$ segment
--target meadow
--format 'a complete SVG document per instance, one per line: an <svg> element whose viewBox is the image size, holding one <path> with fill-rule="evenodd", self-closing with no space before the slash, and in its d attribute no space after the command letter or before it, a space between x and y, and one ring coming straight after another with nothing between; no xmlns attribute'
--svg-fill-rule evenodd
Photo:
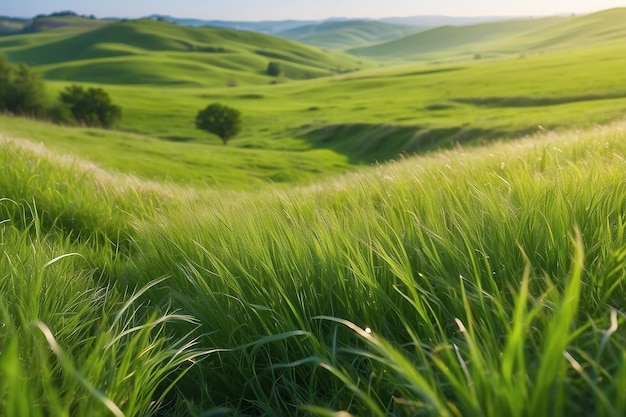
<svg viewBox="0 0 626 417"><path fill-rule="evenodd" d="M97 131L63 130L47 125L28 124L1 117L0 128L12 136L33 138L61 150L69 149L104 166L150 179L241 189L253 188L264 182L283 183L306 182L404 156L460 146L480 145L495 140L513 139L545 129L557 131L606 123L621 118L626 108L626 77L622 70L626 56L621 29L613 29L623 12L623 8L588 16L521 21L516 24L489 23L470 27L472 32L483 36L456 48L466 48L462 54L443 48L446 59L412 64L362 61L360 71L303 80L285 75L276 79L263 74L268 59L252 53L255 46L268 50L286 48L302 62L286 64L321 62L326 67L358 65L339 62L347 58L335 51L322 62L317 51L309 57L310 48L300 44L251 33L232 35L221 29L183 28L161 22L122 22L120 29L135 49L122 56L110 56L101 51L126 49L110 23L94 32L70 27L57 31L0 38L8 58L25 60L39 69L48 80L49 97L53 98L69 84L103 87L124 110L118 129L133 134L136 140L127 140L130 136ZM242 110L245 130L223 150L220 140L194 128L195 114L210 102L220 102ZM451 44L458 42L463 27L432 30ZM233 49L227 53L200 53L186 50L191 46ZM494 36L509 47L490 59ZM577 28L578 48L572 48L572 28ZM205 60L202 66L187 67L187 62ZM121 58L126 66L112 72ZM154 163L163 164L164 170L152 170ZM63 68L63 81L57 79L59 68ZM426 36L430 31L404 37ZM60 48L67 57L53 53ZM482 52L482 59L474 59L474 54ZM127 146L132 152L119 154ZM81 82L86 76L92 83Z"/></svg>
<svg viewBox="0 0 626 417"><path fill-rule="evenodd" d="M283 79L275 85L255 76L239 86L130 84L112 82L105 87L125 111L117 131L75 128L0 115L0 323L0 414L27 416L416 416L620 416L626 414L626 336L625 329L626 187L623 177L626 158L626 94L622 43L612 41L578 48L514 54L493 59L458 59L450 54L446 62L385 65L311 80ZM193 129L194 113L211 99L240 108L245 116L245 131L227 146ZM57 81L50 71L48 85L52 95L74 81Z"/></svg>

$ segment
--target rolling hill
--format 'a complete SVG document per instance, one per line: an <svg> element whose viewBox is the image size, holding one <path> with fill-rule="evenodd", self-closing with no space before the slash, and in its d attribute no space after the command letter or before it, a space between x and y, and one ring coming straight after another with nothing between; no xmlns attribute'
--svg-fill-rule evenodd
<svg viewBox="0 0 626 417"><path fill-rule="evenodd" d="M383 61L394 60L424 60L500 56L504 54L517 54L549 49L561 49L623 41L626 36L626 28L623 23L626 19L626 8L617 8L579 17L554 17L535 19L523 19L485 23L467 26L445 26L425 31L388 42L376 45L350 49L349 52L356 55Z"/></svg>
<svg viewBox="0 0 626 417"><path fill-rule="evenodd" d="M61 128L10 117L0 117L0 130L15 137L27 137L80 155L119 170L151 179L165 177L180 182L193 181L194 175L207 184L246 188L264 181L294 182L357 169L361 166L397 159L401 156L424 153L458 146L469 147L497 140L513 139L542 130L559 130L605 123L621 118L626 112L626 72L614 71L626 64L626 45L617 44L610 46L586 47L579 50L530 55L524 58L473 61L464 63L418 64L379 68L303 82L243 86L236 88L198 88L193 85L155 87L151 85L106 85L114 102L123 108L123 117L117 128L129 134ZM243 132L224 148L218 138L195 129L194 118L200 108L217 101L239 109L243 116ZM49 95L54 98L69 82L48 82ZM127 150L141 148L144 157L137 160L128 159ZM109 71L122 78L119 68L112 66ZM162 168L156 172L150 166L152 160ZM160 76L161 68L153 67L154 77Z"/></svg>
<svg viewBox="0 0 626 417"><path fill-rule="evenodd" d="M319 24L307 25L277 33L277 36L299 41L307 44L330 49L344 49L388 41L399 38L423 29L424 28L403 25L399 25L370 20L349 20L347 21L330 21Z"/></svg>
<svg viewBox="0 0 626 417"><path fill-rule="evenodd" d="M104 82L115 103L124 108L124 117L117 127L124 131L172 142L195 155L202 146L218 144L214 137L196 129L193 120L198 110L214 100L240 109L244 118L244 130L228 149L228 154L241 159L243 175L223 175L215 182L245 184L247 175L287 182L299 165L305 178L354 169L359 165L386 161L402 155L427 152L458 145L468 146L506 138L516 138L541 129L560 129L606 122L620 118L626 108L625 74L614 70L625 63L624 42L586 44L574 51L567 50L496 60L410 64L396 67L386 66L303 82L270 85L264 72L271 53L280 53L293 61L299 60L302 72L314 68L310 56L321 60L346 55L329 53L286 40L256 33L206 28L188 28L162 22L144 20L121 22L71 35L54 30L36 34L0 38L0 46L10 53L35 62L49 79L48 88L51 98L70 83L83 80ZM620 9L564 21L560 23L587 22L589 34L616 21L612 35L619 34ZM189 166L215 171L215 159L198 159L184 151L180 159L187 162L169 172L182 172ZM506 33L506 24L494 23L469 27L476 38L493 39L493 33ZM6 123L6 130L15 136L32 136L24 122ZM523 47L559 33L555 28L568 28L558 22L547 26L542 39L529 37ZM538 21L519 21L507 29L512 32ZM258 167L254 161L293 161L297 164L264 162ZM509 38L504 37L487 43L504 45ZM231 79L240 83L238 88L227 87ZM464 29L445 27L445 31ZM167 148L165 155L175 152Z"/></svg>
<svg viewBox="0 0 626 417"><path fill-rule="evenodd" d="M568 19L548 27L543 30L534 30L503 42L502 47L513 49L534 50L543 50L553 48L579 48L585 46L597 46L601 44L623 43L626 38L626 8L616 8L572 19Z"/></svg>
<svg viewBox="0 0 626 417"><path fill-rule="evenodd" d="M147 17L154 20L162 20L182 26L203 27L211 27L251 31L272 34L302 26L319 23L319 21L313 20L280 20L258 21L239 21L217 20L211 20L191 18L179 18L174 16L154 14Z"/></svg>
<svg viewBox="0 0 626 417"><path fill-rule="evenodd" d="M543 29L566 19L557 17L536 19L523 19L485 23L466 26L442 26L398 39L376 45L350 49L349 52L359 56L380 60L425 60L445 57L466 56L485 50L485 45L494 42L499 42L529 32Z"/></svg>
<svg viewBox="0 0 626 417"><path fill-rule="evenodd" d="M225 29L181 27L170 23L147 20L114 22L95 29L69 33L51 30L43 34L6 36L0 39L0 46L10 60L30 64L41 70L47 79L90 82L110 84L191 84L209 86L268 83L270 79L265 73L269 60L283 63L284 77L294 79L311 78L333 74L340 70L351 70L360 66L358 58L343 53L325 53L319 49L291 41L258 33Z"/></svg>

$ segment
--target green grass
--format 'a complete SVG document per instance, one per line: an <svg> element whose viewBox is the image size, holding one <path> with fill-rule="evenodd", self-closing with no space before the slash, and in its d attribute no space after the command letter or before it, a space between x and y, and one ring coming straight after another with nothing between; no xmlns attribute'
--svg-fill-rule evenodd
<svg viewBox="0 0 626 417"><path fill-rule="evenodd" d="M148 415L154 411L161 397L169 391L171 382L187 371L196 355L190 349L191 337L172 338L165 329L172 324L185 322L195 326L192 318L151 307L143 294L154 282L143 289L112 288L111 277L106 275L106 269L120 260L132 237L126 213L145 214L153 207L147 200L149 195L158 195L143 183L140 189L133 189L132 181L122 184L102 171L68 158L51 158L41 147L19 147L4 143L2 147L2 198L0 202L0 244L2 248L0 290L0 381L1 414L33 416L56 415ZM162 200L166 188L159 187L158 194Z"/></svg>
<svg viewBox="0 0 626 417"><path fill-rule="evenodd" d="M621 395L626 379L623 321L626 189L623 185L624 123L603 128L538 136L524 141L418 157L304 187L239 193L167 186L124 177L16 140L2 146L2 244L3 349L0 370L8 382L0 390L4 411L30 414L119 409L127 415L145 415L160 403L172 415L228 408L241 415L328 415L325 410L345 410L354 415L620 415L626 411ZM187 371L192 356L204 357ZM18 381L23 388L18 394L10 388ZM176 389L162 391L174 380ZM165 393L164 402L150 403ZM129 294L143 287L136 299ZM196 337L195 346L182 347Z"/></svg>
<svg viewBox="0 0 626 417"><path fill-rule="evenodd" d="M111 85L106 88L125 111L118 131L66 128L9 116L0 116L0 355L0 415L250 416L620 416L626 414L626 285L626 188L623 175L626 158L626 81L619 69L626 55L622 43L605 42L572 50L505 59L387 67L327 78L272 85L217 87ZM214 100L242 109L245 131L226 148L192 127L196 111ZM13 38L15 48L68 39L52 30L50 37ZM51 96L69 83L48 82ZM534 135L514 142L509 139L535 131ZM123 46L128 53L142 46Z"/></svg>
<svg viewBox="0 0 626 417"><path fill-rule="evenodd" d="M0 131L17 133L36 142L45 144L61 152L77 155L94 162L103 168L135 175L147 180L190 185L222 188L245 189L257 188L272 183L303 183L310 182L317 178L345 172L351 169L346 157L322 149L305 152L286 152L273 150L228 148L221 145L211 146L200 143L185 143L159 140L152 137L93 129L81 129L61 127L44 123L24 123L23 119L0 116Z"/></svg>
<svg viewBox="0 0 626 417"><path fill-rule="evenodd" d="M409 65L375 69L323 79L251 87L193 88L174 86L159 88L131 85L105 86L114 102L123 108L123 118L117 127L126 133L57 128L51 125L28 122L21 119L0 118L1 129L15 137L31 138L64 151L70 150L105 166L150 179L169 179L186 183L220 184L237 188L255 187L268 180L275 182L306 181L356 169L361 165L397 159L407 155L518 137L542 130L559 130L603 124L621 118L626 111L626 77L615 69L625 64L626 50L623 45L601 45L579 50L492 61L473 61L453 64ZM224 148L218 138L194 128L197 111L212 102L220 102L239 109L243 116L243 132ZM68 82L48 82L49 97L56 97ZM142 150L140 158L126 150ZM155 163L163 169L152 169Z"/></svg>

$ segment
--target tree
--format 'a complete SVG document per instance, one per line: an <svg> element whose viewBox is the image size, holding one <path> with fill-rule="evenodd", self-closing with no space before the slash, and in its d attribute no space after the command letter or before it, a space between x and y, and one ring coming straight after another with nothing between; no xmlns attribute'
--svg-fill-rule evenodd
<svg viewBox="0 0 626 417"><path fill-rule="evenodd" d="M68 87L60 93L59 98L60 102L68 108L73 115L78 124L88 126L108 128L112 126L121 116L121 108L113 103L109 95L101 88L90 88L86 90L80 86L73 85Z"/></svg>
<svg viewBox="0 0 626 417"><path fill-rule="evenodd" d="M267 70L267 74L271 76L276 77L280 76L282 73L282 68L281 63L273 61L272 61L268 63Z"/></svg>
<svg viewBox="0 0 626 417"><path fill-rule="evenodd" d="M9 86L11 82L11 78L12 70L11 66L4 55L0 53L0 112L6 109L9 90Z"/></svg>
<svg viewBox="0 0 626 417"><path fill-rule="evenodd" d="M237 135L242 130L241 114L238 110L218 103L214 103L207 106L204 110L200 110L197 115L195 120L196 128L212 133L220 137L225 145L229 139Z"/></svg>
<svg viewBox="0 0 626 417"><path fill-rule="evenodd" d="M46 105L46 97L45 86L40 76L26 65L21 63L9 78L10 82L7 86L5 108L9 111L17 115L39 116L45 111Z"/></svg>

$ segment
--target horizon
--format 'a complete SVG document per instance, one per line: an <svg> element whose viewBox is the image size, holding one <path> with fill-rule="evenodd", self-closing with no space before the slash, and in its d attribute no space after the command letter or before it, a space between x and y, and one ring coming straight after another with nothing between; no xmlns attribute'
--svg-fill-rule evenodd
<svg viewBox="0 0 626 417"><path fill-rule="evenodd" d="M23 0L4 6L1 14L12 17L31 18L38 15L64 11L72 11L80 15L93 15L99 18L115 17L120 18L138 18L154 15L165 15L179 18L234 21L295 20L357 19L374 19L421 16L474 17L532 17L573 14L586 14L613 8L626 6L626 0L593 0L557 1L533 0L518 4L512 1L482 0L473 2L471 8L461 0L441 0L435 5L418 4L411 0L388 0L384 3L377 0L320 0L314 3L290 0L267 0L262 4L253 0L238 0L236 4L231 0L212 0L210 8L203 0L181 0L175 3L165 0L141 1L130 4L121 0L111 0L105 4L98 2L86 5L84 1L74 0Z"/></svg>

